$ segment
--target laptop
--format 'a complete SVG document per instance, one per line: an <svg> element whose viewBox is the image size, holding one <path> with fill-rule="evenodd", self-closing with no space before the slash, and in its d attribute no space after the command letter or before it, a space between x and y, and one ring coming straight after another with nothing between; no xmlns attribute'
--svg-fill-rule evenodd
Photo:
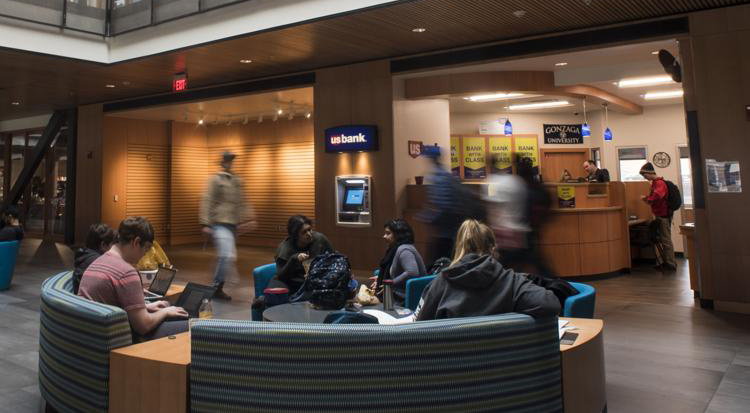
<svg viewBox="0 0 750 413"><path fill-rule="evenodd" d="M175 277L177 270L172 268L159 267L154 279L144 294L146 300L156 300L164 298L168 291Z"/></svg>
<svg viewBox="0 0 750 413"><path fill-rule="evenodd" d="M189 282L175 304L176 307L181 307L188 313L190 318L197 318L199 315L199 310L202 303L203 299L211 299L216 291L216 287L197 284Z"/></svg>

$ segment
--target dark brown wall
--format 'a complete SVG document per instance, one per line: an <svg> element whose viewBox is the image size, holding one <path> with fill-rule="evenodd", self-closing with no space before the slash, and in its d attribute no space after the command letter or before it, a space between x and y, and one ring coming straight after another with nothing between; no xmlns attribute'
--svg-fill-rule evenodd
<svg viewBox="0 0 750 413"><path fill-rule="evenodd" d="M750 122L746 119L745 106L750 103L750 82L747 75L750 71L750 6L745 5L694 14L690 16L690 37L680 41L681 51L685 71L686 111L697 111L700 137L701 159L692 159L706 182L705 160L740 161L742 181L750 183ZM750 192L746 189L741 193L708 193L704 186L705 206L696 205L696 248L700 271L700 290L702 298L713 299L717 309L750 313L750 220L745 218L750 199Z"/></svg>
<svg viewBox="0 0 750 413"><path fill-rule="evenodd" d="M75 240L76 244L82 244L85 240L90 225L99 222L101 218L102 166L102 152L103 118L102 105L98 104L79 107L78 118L78 133L76 167L76 179Z"/></svg>
<svg viewBox="0 0 750 413"><path fill-rule="evenodd" d="M385 221L397 216L395 200L393 138L393 102L391 77L387 60L321 70L317 72L314 96L315 106L315 160L316 228L328 236L334 247L348 256L354 269L369 270L376 267L385 249L385 245L382 239L382 227ZM372 226L368 228L349 228L335 225L335 199L334 176L346 174L372 174L372 186L371 193L373 205ZM331 154L325 153L324 132L326 128L349 124L377 124L380 144L378 151L363 153Z"/></svg>

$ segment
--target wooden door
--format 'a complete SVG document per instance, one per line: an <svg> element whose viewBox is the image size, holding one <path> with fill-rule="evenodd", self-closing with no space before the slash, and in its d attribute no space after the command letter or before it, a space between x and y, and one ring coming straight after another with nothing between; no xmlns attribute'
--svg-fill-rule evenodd
<svg viewBox="0 0 750 413"><path fill-rule="evenodd" d="M563 149L552 148L554 149L541 149L541 165L542 177L544 182L558 182L566 168L573 178L581 177L585 177L586 173L582 166L584 161L590 159L589 148Z"/></svg>

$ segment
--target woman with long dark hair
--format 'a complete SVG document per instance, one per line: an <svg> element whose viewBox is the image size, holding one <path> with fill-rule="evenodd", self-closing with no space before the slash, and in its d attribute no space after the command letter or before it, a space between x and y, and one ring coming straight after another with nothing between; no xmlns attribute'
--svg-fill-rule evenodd
<svg viewBox="0 0 750 413"><path fill-rule="evenodd" d="M288 288L290 296L300 288L304 281L307 270L306 266L313 258L326 252L334 251L328 239L321 233L312 230L312 221L304 215L294 215L289 218L287 228L288 236L278 247L275 258L277 273L270 281L268 286L275 288Z"/></svg>
<svg viewBox="0 0 750 413"><path fill-rule="evenodd" d="M426 275L426 268L421 256L414 245L414 232L408 223L402 219L395 219L385 223L383 238L388 246L386 252L379 265L379 273L375 288L381 287L383 279L393 279L393 292L394 300L400 305L404 300L406 283L409 279Z"/></svg>

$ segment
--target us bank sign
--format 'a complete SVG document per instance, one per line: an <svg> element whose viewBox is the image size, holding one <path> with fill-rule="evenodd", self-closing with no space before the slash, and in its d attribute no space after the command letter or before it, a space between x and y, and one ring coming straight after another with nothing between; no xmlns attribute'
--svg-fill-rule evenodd
<svg viewBox="0 0 750 413"><path fill-rule="evenodd" d="M378 150L378 139L376 126L372 125L347 125L329 128L325 130L325 140L326 152L332 153L347 152L373 151Z"/></svg>

